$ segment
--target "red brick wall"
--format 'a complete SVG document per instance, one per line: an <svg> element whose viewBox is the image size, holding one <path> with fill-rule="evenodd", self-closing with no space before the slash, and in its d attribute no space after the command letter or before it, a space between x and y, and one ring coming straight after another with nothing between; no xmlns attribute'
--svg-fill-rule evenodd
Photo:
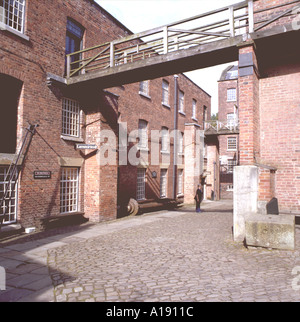
<svg viewBox="0 0 300 322"><path fill-rule="evenodd" d="M118 99L120 118L120 122L126 122L128 134L132 131L138 129L139 118L148 122L148 145L149 149L148 158L149 163L146 174L147 178L146 185L146 199L151 200L160 198L160 165L155 165L151 164L151 144L150 139L152 130L161 130L163 126L168 128L170 132L174 129L174 77L170 76L149 81L149 98L139 94L139 83L131 84L121 87L110 89L109 90L121 96ZM211 112L211 100L209 95L183 75L179 75L178 80L178 88L184 92L184 114L178 113L178 127L179 131L184 132L185 128L185 123L198 123L203 129L203 107L207 106L207 114L210 118ZM127 166L120 166L119 171L119 198L127 201L130 197L135 198L136 194L136 168L129 164L129 161ZM173 198L173 140L171 137L170 156L170 164L168 168L168 181L167 198ZM162 83L163 79L169 81L170 108L166 107L162 105ZM192 118L192 102L194 98L197 101L196 120ZM152 178L151 174L154 170L158 174L157 178ZM164 163L161 153L159 159L159 163ZM128 151L132 148L132 144L128 147Z"/></svg>
<svg viewBox="0 0 300 322"><path fill-rule="evenodd" d="M18 214L22 225L26 227L39 225L39 219L59 214L60 168L58 157L84 158L82 154L74 149L74 142L61 139L61 133L62 97L70 97L79 100L88 122L92 119L99 121L87 127L88 135L84 143L95 143L98 130L106 127L104 108L115 110L114 104L104 104L102 99L93 102L89 96L83 96L80 90L54 86L48 87L46 83L46 73L50 72L60 76L64 75L65 53L65 41L67 17L71 17L85 28L84 41L84 48L112 39L127 35L128 31L91 1L83 0L74 0L49 2L44 0L32 0L27 2L26 14L25 35L29 37L29 42L7 31L1 31L0 72L17 78L23 81L22 95L19 104L18 127L18 144L21 144L22 128L27 127L27 121L39 124L38 133L34 137L21 175L19 187L19 205ZM86 211L87 216L99 220L99 212L102 221L116 217L117 167L104 167L100 170L96 160L91 157L86 159L86 166L81 166L80 177L79 211ZM33 180L33 174L34 170L48 170L52 172L52 178L48 180ZM87 173L84 169L89 169L89 175L95 171L97 172L86 186ZM108 119L108 126L112 128L112 122L116 122ZM81 129L85 140L85 129ZM85 188L89 193L84 195Z"/></svg>
<svg viewBox="0 0 300 322"><path fill-rule="evenodd" d="M236 88L237 90L237 80L230 80L226 81L222 81L218 83L218 89L219 105L218 116L218 120L222 122L227 122L227 114L230 113L234 113L234 104L238 105L238 101L232 102L228 102L227 99L227 89ZM238 93L237 96L238 98Z"/></svg>
<svg viewBox="0 0 300 322"><path fill-rule="evenodd" d="M59 192L60 170L59 157L85 159L80 172L80 186L79 211L85 211L87 217L94 221L116 219L118 171L117 166L107 166L99 167L97 157L91 151L81 152L74 149L75 142L61 139L62 97L74 98L80 102L85 122L81 123L82 137L85 143L99 143L99 131L105 129L113 130L117 134L118 111L128 124L128 130L137 129L138 118L146 119L149 123L149 129L161 129L161 125L173 130L173 99L170 100L171 110L161 106L161 79L151 81L150 92L151 100L141 97L138 93L140 84L131 84L113 90L120 95L119 100L109 98L97 88L84 89L78 88L67 88L57 85L47 86L46 76L49 72L60 76L64 76L66 26L68 17L72 18L85 28L83 43L84 48L128 35L129 31L92 1L86 0L57 0L49 5L49 1L41 0L30 0L27 6L26 14L25 35L30 38L28 41L9 32L0 30L1 39L0 58L0 72L24 81L18 111L18 141L20 145L23 128L27 126L27 121L39 124L38 133L34 136L21 177L19 188L19 219L24 227L38 225L39 219L59 214L60 208ZM210 97L186 78L180 75L179 86L185 93L186 116L179 115L179 128L184 129L184 122L194 122L191 118L192 97L198 100L198 120L201 125L203 105L208 106L208 115L210 115ZM121 173L120 181L126 182L125 189L136 191L136 168L131 168ZM48 170L52 172L52 178L48 180L33 180L34 170ZM169 77L171 98L174 93L173 77ZM159 176L154 183L156 188L159 183ZM149 183L147 191L152 189ZM158 193L149 193L151 197ZM1 113L6 108L1 106ZM169 171L169 177L173 172Z"/></svg>
<svg viewBox="0 0 300 322"><path fill-rule="evenodd" d="M279 66L273 68L267 71L267 77L260 80L260 94L261 134L260 138L261 152L261 163L267 164L277 168L276 175L276 196L279 201L279 205L282 210L287 210L300 211L300 148L300 141L299 136L300 130L299 126L300 108L300 64L295 65L291 65Z"/></svg>
<svg viewBox="0 0 300 322"><path fill-rule="evenodd" d="M285 0L260 0L255 2L254 3L254 12L256 12L254 17L255 23L255 27L257 27L269 20L292 8L296 7L300 3L288 4L293 1ZM290 13L290 14L279 19L261 29L262 30L279 25L289 23L296 17L296 14ZM274 7L278 8L270 9Z"/></svg>

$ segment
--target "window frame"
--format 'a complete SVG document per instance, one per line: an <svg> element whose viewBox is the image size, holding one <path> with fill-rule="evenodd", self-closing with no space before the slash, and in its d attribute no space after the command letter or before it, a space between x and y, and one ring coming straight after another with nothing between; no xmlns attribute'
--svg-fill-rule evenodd
<svg viewBox="0 0 300 322"><path fill-rule="evenodd" d="M178 172L178 179L177 181L178 185L177 190L178 188L177 192L177 195L180 196L184 195L183 183L184 183L183 169L179 169Z"/></svg>
<svg viewBox="0 0 300 322"><path fill-rule="evenodd" d="M151 98L150 95L150 81L148 80L144 80L139 83L139 94L145 97L150 99Z"/></svg>
<svg viewBox="0 0 300 322"><path fill-rule="evenodd" d="M179 91L178 98L179 104L178 109L179 113L185 115L185 95L184 91L180 90Z"/></svg>
<svg viewBox="0 0 300 322"><path fill-rule="evenodd" d="M3 206L2 204L1 214L4 214L3 210L7 207L8 212L7 213L6 212L4 217L3 222L4 225L8 225L13 224L17 222L18 210L18 174L19 168L15 174L14 178L11 182L10 187L8 187L8 196L4 201ZM7 173L9 169L9 166L0 165L0 192L3 196L7 188L5 189L9 181L9 178L7 178ZM8 216L8 220L4 219ZM2 181L1 177L4 177ZM7 201L8 205L5 205Z"/></svg>
<svg viewBox="0 0 300 322"><path fill-rule="evenodd" d="M0 10L0 30L5 30L15 34L16 35L28 41L29 41L29 37L26 36L25 33L26 12L27 4L26 0L14 0L13 4L17 3L21 6L23 7L21 13L21 15L19 15L20 10L21 10L18 5L18 8L13 9L18 10L18 14L16 16L13 12L12 17L13 18L9 18L5 17L7 16L9 17L14 10L8 10L8 7L12 7L10 6L12 5L8 4L11 0L2 0L5 1L4 6L1 6L2 10ZM15 17L17 17L17 22L15 22ZM17 27L17 28L13 26L17 23ZM23 1L23 4L20 4L20 1ZM4 9L6 5L7 9ZM9 20L11 20L11 23L9 23ZM19 20L21 20L21 23L19 23ZM19 25L20 27L19 29L18 27Z"/></svg>
<svg viewBox="0 0 300 322"><path fill-rule="evenodd" d="M138 138L139 136L138 148L141 150L147 150L148 148L148 122L144 120L140 119L138 125ZM142 123L145 127L141 127Z"/></svg>
<svg viewBox="0 0 300 322"><path fill-rule="evenodd" d="M227 102L236 102L237 100L237 89L235 88L228 88L227 91Z"/></svg>
<svg viewBox="0 0 300 322"><path fill-rule="evenodd" d="M227 140L227 151L237 151L237 137L228 137ZM234 140L235 142L235 146L234 148L230 147L230 145L234 144L229 142L230 140Z"/></svg>
<svg viewBox="0 0 300 322"><path fill-rule="evenodd" d="M60 184L60 214L68 214L77 213L79 210L79 186L80 168L78 167L61 167ZM76 172L76 177L75 179L73 178L69 180L63 180L63 177L64 171L68 171L72 172L72 171ZM75 199L75 204L70 202ZM63 211L61 210L66 210L68 208L70 209L67 211ZM68 185L68 184L71 185L71 190ZM76 207L72 209L74 210L69 210L73 207ZM75 193L71 191L75 190ZM64 196L68 196L65 199ZM76 197L73 200L72 197ZM68 190L70 191L65 192Z"/></svg>
<svg viewBox="0 0 300 322"><path fill-rule="evenodd" d="M160 172L160 198L162 199L167 198L168 192L167 194L168 186L168 169L161 169Z"/></svg>
<svg viewBox="0 0 300 322"><path fill-rule="evenodd" d="M166 107L170 108L170 99L169 95L170 85L168 81L167 80L163 80L162 83L162 105Z"/></svg>
<svg viewBox="0 0 300 322"><path fill-rule="evenodd" d="M196 99L192 99L192 120L193 118L196 122L198 120L197 117L197 101Z"/></svg>
<svg viewBox="0 0 300 322"><path fill-rule="evenodd" d="M144 168L137 168L137 182L136 197L137 201L145 200L146 198L146 169ZM141 174L143 175L140 175Z"/></svg>
<svg viewBox="0 0 300 322"><path fill-rule="evenodd" d="M236 165L237 167L237 160L232 158L233 159L228 159L227 162L227 173L233 173L233 170Z"/></svg>
<svg viewBox="0 0 300 322"><path fill-rule="evenodd" d="M166 127L162 127L161 132L161 153L170 153L170 138L169 129Z"/></svg>
<svg viewBox="0 0 300 322"><path fill-rule="evenodd" d="M62 136L66 136L71 138L75 138L79 139L81 135L80 127L81 119L81 112L80 103L76 100L64 97L62 100L62 127L61 134ZM74 123L78 123L74 125ZM70 109L72 108L73 110Z"/></svg>

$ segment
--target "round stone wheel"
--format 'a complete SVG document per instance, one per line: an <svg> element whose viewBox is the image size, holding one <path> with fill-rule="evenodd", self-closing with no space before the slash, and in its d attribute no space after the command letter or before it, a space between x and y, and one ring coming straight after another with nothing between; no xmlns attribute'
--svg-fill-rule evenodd
<svg viewBox="0 0 300 322"><path fill-rule="evenodd" d="M139 209L139 207L138 203L135 199L131 198L128 203L127 207L128 215L130 216L134 216L138 213Z"/></svg>

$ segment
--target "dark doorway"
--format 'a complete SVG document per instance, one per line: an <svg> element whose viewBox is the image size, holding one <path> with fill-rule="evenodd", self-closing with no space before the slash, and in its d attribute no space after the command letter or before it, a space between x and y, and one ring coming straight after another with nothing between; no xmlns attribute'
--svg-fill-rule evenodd
<svg viewBox="0 0 300 322"><path fill-rule="evenodd" d="M10 76L0 74L0 111L1 115L0 120L0 153L16 153L17 131L17 114L20 95L22 87L22 82Z"/></svg>

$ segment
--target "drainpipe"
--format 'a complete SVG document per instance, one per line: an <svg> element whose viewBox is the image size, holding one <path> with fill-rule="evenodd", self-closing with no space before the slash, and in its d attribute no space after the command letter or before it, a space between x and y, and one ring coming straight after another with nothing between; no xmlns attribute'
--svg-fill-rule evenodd
<svg viewBox="0 0 300 322"><path fill-rule="evenodd" d="M174 75L175 92L174 95L174 127L175 133L174 137L173 158L173 199L176 200L177 198L177 150L178 138L177 134L178 126L178 75Z"/></svg>

